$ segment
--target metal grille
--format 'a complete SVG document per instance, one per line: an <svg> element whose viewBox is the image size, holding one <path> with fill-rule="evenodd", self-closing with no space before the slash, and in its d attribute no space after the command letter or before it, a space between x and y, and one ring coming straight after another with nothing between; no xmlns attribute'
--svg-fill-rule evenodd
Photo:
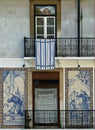
<svg viewBox="0 0 95 130"><path fill-rule="evenodd" d="M56 44L55 47L55 53L56 55L54 56L61 57L78 57L76 56L85 57L91 57L95 56L95 38L80 38L80 44L79 46L78 43L78 38L56 38L58 39L54 39ZM27 57L34 57L35 55L35 39L31 38L26 38L25 36L24 41L24 56ZM79 47L80 46L80 49ZM78 55L79 54L81 55Z"/></svg>
<svg viewBox="0 0 95 130"><path fill-rule="evenodd" d="M95 111L91 110L82 110L84 111L80 110L75 110L77 111L69 110L62 110L58 111L50 110L46 110L40 111L41 114L42 112L43 114L43 115L47 114L47 113L51 115L49 119L51 121L46 123L46 122L44 121L48 119L48 115L44 116L41 116L40 115L40 119L43 120L43 123L41 122L36 123L34 119L34 116L32 116L36 114L34 113L40 113L36 109L35 111L29 110L31 111L27 110L24 112L26 113L25 120L26 118L25 123L25 128L51 128L49 129L54 128L72 128L70 129L75 128L95 128L94 124L95 120ZM53 118L55 113L56 116L56 113L59 118L59 123L57 119L56 121L56 117L55 120L53 120L55 121L51 120L55 118ZM59 117L58 115L59 113ZM30 125L31 124L33 125Z"/></svg>

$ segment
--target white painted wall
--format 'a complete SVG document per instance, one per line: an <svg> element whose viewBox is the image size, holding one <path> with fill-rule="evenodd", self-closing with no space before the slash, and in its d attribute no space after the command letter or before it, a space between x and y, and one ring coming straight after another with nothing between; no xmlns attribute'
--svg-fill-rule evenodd
<svg viewBox="0 0 95 130"><path fill-rule="evenodd" d="M30 37L30 9L29 0L0 0L0 67L22 67L22 65L27 61L24 61L24 36ZM75 0L61 0L61 32L59 32L59 34L61 33L61 37L77 37L77 1ZM93 0L81 0L81 6L83 14L83 36L88 36L86 37L93 36L94 36L95 32L95 27L94 23L95 23L94 17L95 9L94 10L95 1ZM34 67L34 63L32 66L31 62L28 61L28 66ZM72 62L72 66L74 64L73 60ZM89 61L87 62L88 66L89 66ZM68 65L64 65L65 68ZM62 60L63 61L61 58L60 61Z"/></svg>
<svg viewBox="0 0 95 130"><path fill-rule="evenodd" d="M82 36L85 37L95 37L95 0L83 0L81 1L81 5L83 16L83 18L81 22L82 22Z"/></svg>
<svg viewBox="0 0 95 130"><path fill-rule="evenodd" d="M61 0L61 37L77 37L77 18L78 20L77 15L77 0ZM79 34L83 37L94 37L95 35L95 0L80 0L80 7L82 10L83 18L80 23L80 33L82 34Z"/></svg>
<svg viewBox="0 0 95 130"><path fill-rule="evenodd" d="M70 68L68 67L72 68L70 67L74 68L72 67L78 67L79 64L81 68L82 67L85 67L83 68L87 67L91 67L91 68L95 67L95 58L93 57L91 58L87 57L83 58L85 57L80 58L82 57L71 57L73 58L69 57L56 57L55 60L55 68ZM36 64L35 60L36 62L35 58L24 58L24 61L25 67L30 68L35 68Z"/></svg>
<svg viewBox="0 0 95 130"><path fill-rule="evenodd" d="M24 56L24 41L23 43L24 36L28 36L29 38L30 33L29 29L30 27L29 20L30 22L29 7L30 7L29 4L29 0L0 0L0 59L1 57L6 58L23 58Z"/></svg>
<svg viewBox="0 0 95 130"><path fill-rule="evenodd" d="M76 0L61 0L61 37L77 37L77 5L75 1Z"/></svg>
<svg viewBox="0 0 95 130"><path fill-rule="evenodd" d="M0 58L0 68L22 68L24 64L24 59L22 58Z"/></svg>

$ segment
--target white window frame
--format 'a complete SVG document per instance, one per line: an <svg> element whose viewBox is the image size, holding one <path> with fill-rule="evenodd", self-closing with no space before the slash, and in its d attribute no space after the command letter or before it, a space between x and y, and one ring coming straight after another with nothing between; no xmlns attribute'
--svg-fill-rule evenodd
<svg viewBox="0 0 95 130"><path fill-rule="evenodd" d="M47 38L48 34L47 35L47 28L50 27L54 27L54 34L49 34L50 35L54 35L54 39L55 37L55 16L37 16L35 17L36 23L36 28L35 26L36 32L36 39L39 34L37 34L37 27L44 27L44 38ZM44 25L37 25L37 18L43 18L44 20ZM54 20L54 25L47 25L47 19L49 18L53 18ZM40 35L41 37L41 34Z"/></svg>

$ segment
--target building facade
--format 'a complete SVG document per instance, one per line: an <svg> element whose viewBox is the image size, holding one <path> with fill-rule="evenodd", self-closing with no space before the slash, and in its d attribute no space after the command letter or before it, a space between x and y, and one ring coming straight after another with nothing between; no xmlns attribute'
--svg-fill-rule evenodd
<svg viewBox="0 0 95 130"><path fill-rule="evenodd" d="M95 98L94 94L95 88L94 84L95 72L95 1L93 0L29 0L0 0L0 64L0 102L1 100L0 109L0 128L66 128L94 128L95 115L94 112L95 107L94 102Z"/></svg>

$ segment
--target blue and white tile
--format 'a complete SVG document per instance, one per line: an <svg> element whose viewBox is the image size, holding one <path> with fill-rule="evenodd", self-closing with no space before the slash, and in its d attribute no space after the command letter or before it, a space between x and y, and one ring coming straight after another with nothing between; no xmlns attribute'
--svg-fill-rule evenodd
<svg viewBox="0 0 95 130"><path fill-rule="evenodd" d="M25 71L13 71L5 70L7 71L3 71L3 125L24 125L24 118L25 114L24 116L25 100Z"/></svg>

